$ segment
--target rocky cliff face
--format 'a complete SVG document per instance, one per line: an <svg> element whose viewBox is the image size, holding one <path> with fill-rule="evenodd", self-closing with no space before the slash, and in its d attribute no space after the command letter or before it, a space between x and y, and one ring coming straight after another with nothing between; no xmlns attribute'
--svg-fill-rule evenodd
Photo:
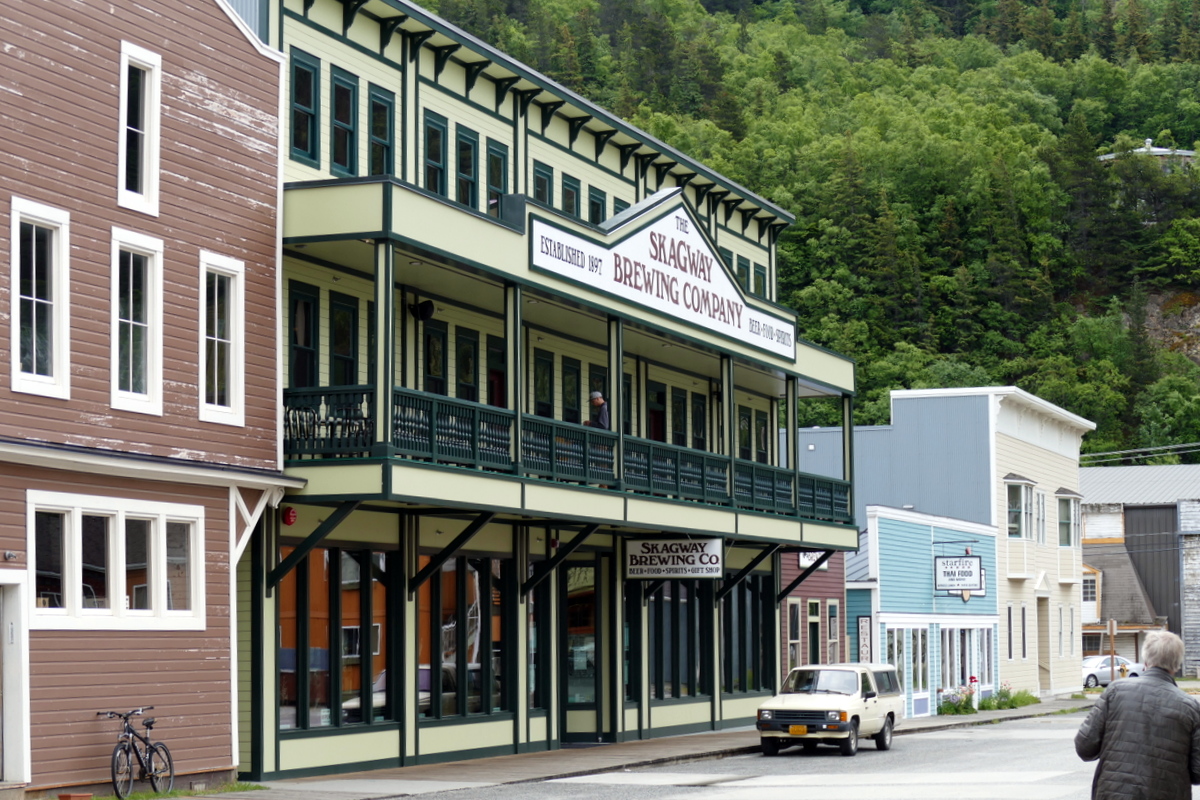
<svg viewBox="0 0 1200 800"><path fill-rule="evenodd" d="M1147 326L1151 337L1170 350L1183 353L1200 364L1200 294L1185 292L1171 295L1154 295L1149 298L1147 318Z"/></svg>

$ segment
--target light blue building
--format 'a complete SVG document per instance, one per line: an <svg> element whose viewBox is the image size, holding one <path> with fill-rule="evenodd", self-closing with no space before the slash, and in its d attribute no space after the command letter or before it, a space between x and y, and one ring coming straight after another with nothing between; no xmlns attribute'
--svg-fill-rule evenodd
<svg viewBox="0 0 1200 800"><path fill-rule="evenodd" d="M850 653L859 661L887 662L896 666L906 693L906 717L935 715L941 691L971 687L977 700L994 693L998 685L997 659L1000 634L996 592L996 528L987 525L882 506L866 506L866 528L860 535L860 549L846 556L846 615Z"/></svg>

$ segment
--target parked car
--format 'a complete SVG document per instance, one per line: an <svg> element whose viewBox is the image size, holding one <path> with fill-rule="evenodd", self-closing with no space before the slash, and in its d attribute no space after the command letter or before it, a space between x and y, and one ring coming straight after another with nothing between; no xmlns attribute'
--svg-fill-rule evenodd
<svg viewBox="0 0 1200 800"><path fill-rule="evenodd" d="M1122 665L1126 670L1126 677L1136 677L1145 671L1144 665L1119 656L1096 655L1084 658L1082 664L1082 675L1084 686L1089 689L1098 686L1107 686L1113 679L1113 669L1110 660L1115 657L1116 678L1122 677Z"/></svg>
<svg viewBox="0 0 1200 800"><path fill-rule="evenodd" d="M807 665L794 668L787 676L780 693L759 707L757 721L762 751L765 756L774 756L784 747L800 744L807 752L822 744L837 744L845 757L857 754L860 736L872 737L878 750L890 750L893 730L904 718L904 698L894 666L885 664L845 663L828 665Z"/></svg>

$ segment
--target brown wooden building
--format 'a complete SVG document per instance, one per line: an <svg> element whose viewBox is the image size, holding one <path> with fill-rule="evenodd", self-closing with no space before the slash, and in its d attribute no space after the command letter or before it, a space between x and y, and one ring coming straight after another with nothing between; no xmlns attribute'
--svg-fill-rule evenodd
<svg viewBox="0 0 1200 800"><path fill-rule="evenodd" d="M237 635L234 569L253 528L286 487L302 485L281 475L277 370L279 105L282 57L260 43L222 0L162 0L152 13L132 0L26 1L0 6L0 97L0 263L7 265L0 282L0 350L9 359L0 382L0 739L0 798L107 781L117 726L95 712L155 705L156 733L171 746L182 785L237 769L237 720L233 698Z"/></svg>
<svg viewBox="0 0 1200 800"><path fill-rule="evenodd" d="M780 654L783 675L796 666L815 663L833 663L856 660L853 654L847 654L844 617L845 593L844 552L834 552L825 560L822 552L781 553L780 560L780 578L783 589L792 588L781 604Z"/></svg>

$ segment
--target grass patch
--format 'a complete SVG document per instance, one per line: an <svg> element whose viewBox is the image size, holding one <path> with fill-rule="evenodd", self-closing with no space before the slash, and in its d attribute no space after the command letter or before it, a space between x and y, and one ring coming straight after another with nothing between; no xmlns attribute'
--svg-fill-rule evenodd
<svg viewBox="0 0 1200 800"><path fill-rule="evenodd" d="M158 798L167 798L190 797L231 792L241 792L263 790L269 788L257 784L242 782L234 782L211 786L202 790L182 789L178 788L166 793L156 793L150 790L135 791L129 794L127 800L154 800ZM94 800L116 800L115 795L107 795L94 798Z"/></svg>

